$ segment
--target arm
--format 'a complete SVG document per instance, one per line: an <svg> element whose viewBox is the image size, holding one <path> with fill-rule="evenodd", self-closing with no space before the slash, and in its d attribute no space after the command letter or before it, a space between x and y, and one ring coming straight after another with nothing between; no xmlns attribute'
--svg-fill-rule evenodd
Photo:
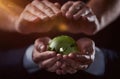
<svg viewBox="0 0 120 79"><path fill-rule="evenodd" d="M52 29L51 28L53 25L54 27L54 20L61 12L60 10L55 4L48 1L42 0L44 1L37 0L33 0L32 2L27 4L25 7L26 8L23 8L15 4L10 1L1 1L0 9L1 7L0 14L1 12L0 17L1 17L0 20L1 20L0 23L0 29L8 31L13 31L14 33L14 31L26 34L34 32L47 32ZM23 2L27 2L25 1L23 0Z"/></svg>
<svg viewBox="0 0 120 79"><path fill-rule="evenodd" d="M120 15L120 11L119 7L120 5L120 1L118 0L113 1L111 0L89 0L91 1L86 4L81 1L69 1L64 4L61 9L62 11L62 12L68 20L69 21L65 24L67 24L67 28L69 32L74 33L84 33L88 35L92 35L95 34L103 28L113 21Z"/></svg>
<svg viewBox="0 0 120 79"><path fill-rule="evenodd" d="M81 50L81 52L80 53L76 53L75 55L75 52L72 56L70 53L67 58L63 56L63 58L64 62L59 63L59 64L60 65L55 67L55 65L49 69L47 70L50 71L55 72L56 69L58 68L59 72L57 72L55 73L60 74L66 74L68 73L73 74L77 72L77 70L79 71L84 70L89 73L93 75L99 76L103 76L107 74L108 75L112 73L113 70L116 74L116 71L119 71L119 58L118 60L119 55L117 55L113 52L106 50L100 49L96 47L95 46L93 42L89 39L81 39L77 41L77 43L79 47ZM41 64L40 62L38 67L35 63L39 62L39 60L42 60L44 54L44 58L45 57L47 57L47 54L48 56L50 55L46 52L45 51L43 55L42 52L40 54L40 51L42 51L47 47L42 43L42 40L46 40L44 39L38 39L37 41L36 39L35 46L36 50L37 48L36 52L32 52L34 48L35 47L31 46L27 49L25 56L24 54L24 66L30 74L31 73L32 73L42 68L44 69L43 65L44 63L44 61L41 61ZM46 67L47 65L48 64L44 65ZM60 71L59 68L59 67L61 67ZM38 55L40 56L36 56L36 54ZM87 53L88 51L89 53L89 54ZM45 52L46 54L46 56L45 56ZM48 66L50 64L49 62ZM65 65L64 66L64 67L61 66ZM110 70L111 72L108 71ZM39 52L37 52L38 50ZM82 53L82 57L81 55ZM89 68L88 66L89 64ZM78 60L80 61L77 61ZM85 65L82 65L83 64ZM62 69L64 70L61 70Z"/></svg>
<svg viewBox="0 0 120 79"><path fill-rule="evenodd" d="M99 21L100 25L100 30L107 26L109 24L117 18L120 14L120 8L119 10L120 4L120 0L113 0L115 1L111 0L90 0L90 3L89 1L87 5L91 8L92 8L93 11L97 17Z"/></svg>
<svg viewBox="0 0 120 79"><path fill-rule="evenodd" d="M55 72L58 67L59 69L60 64L61 63L57 61L61 58L61 56L52 51L44 51L47 49L47 45L46 45L50 39L48 38L41 38L43 39L39 39L35 41L35 45L33 47L33 45L26 48L17 49L13 49L6 51L0 51L0 77L9 76L10 78L15 77L26 77L30 75L31 73L35 72L40 69L43 69L51 72Z"/></svg>
<svg viewBox="0 0 120 79"><path fill-rule="evenodd" d="M109 79L120 78L119 76L120 66L120 52L110 50L106 49L101 49L101 50L103 53L105 57L105 70L104 77L105 79Z"/></svg>
<svg viewBox="0 0 120 79"><path fill-rule="evenodd" d="M23 9L19 6L17 5L13 2L4 0L0 0L0 29L6 31L15 31L14 23L15 21L18 17ZM9 4L9 5L8 6L8 4Z"/></svg>

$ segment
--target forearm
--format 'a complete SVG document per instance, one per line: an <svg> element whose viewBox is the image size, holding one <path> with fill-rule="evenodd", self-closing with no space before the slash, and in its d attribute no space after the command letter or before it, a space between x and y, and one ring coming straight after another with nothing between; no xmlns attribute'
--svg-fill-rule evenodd
<svg viewBox="0 0 120 79"><path fill-rule="evenodd" d="M91 0L90 3L89 1L87 5L91 8L92 8L93 11L97 17L99 21L100 30L109 24L117 18L120 14L120 8L119 10L120 4L120 0Z"/></svg>
<svg viewBox="0 0 120 79"><path fill-rule="evenodd" d="M9 1L0 1L0 30L7 31L15 31L14 25L15 27L15 22L17 18L20 14L20 13L22 10L23 9L19 7L13 3Z"/></svg>
<svg viewBox="0 0 120 79"><path fill-rule="evenodd" d="M14 31L15 30L14 27L14 21L15 19L11 16L6 14L9 14L7 13L6 13L1 10L0 11L0 30L7 31Z"/></svg>

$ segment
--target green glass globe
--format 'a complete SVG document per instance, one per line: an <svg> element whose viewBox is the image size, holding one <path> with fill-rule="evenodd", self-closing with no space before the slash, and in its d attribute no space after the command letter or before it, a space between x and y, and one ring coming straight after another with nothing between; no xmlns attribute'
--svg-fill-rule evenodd
<svg viewBox="0 0 120 79"><path fill-rule="evenodd" d="M77 45L74 39L69 36L61 35L63 36L58 36L52 39L49 44L48 49L52 51L56 51L58 53L66 55L70 53L73 53L78 51Z"/></svg>

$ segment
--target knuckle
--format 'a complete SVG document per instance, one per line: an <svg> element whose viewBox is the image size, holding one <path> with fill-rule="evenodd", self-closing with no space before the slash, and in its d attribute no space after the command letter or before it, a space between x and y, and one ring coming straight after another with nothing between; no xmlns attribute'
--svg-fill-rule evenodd
<svg viewBox="0 0 120 79"><path fill-rule="evenodd" d="M33 5L38 3L38 0L33 0L31 4L33 4Z"/></svg>
<svg viewBox="0 0 120 79"><path fill-rule="evenodd" d="M87 10L89 10L91 9L87 6L85 6L86 11Z"/></svg>
<svg viewBox="0 0 120 79"><path fill-rule="evenodd" d="M29 9L30 8L32 4L31 3L27 5L26 5L25 9Z"/></svg>
<svg viewBox="0 0 120 79"><path fill-rule="evenodd" d="M55 7L55 5L51 3L47 4L51 7Z"/></svg>
<svg viewBox="0 0 120 79"><path fill-rule="evenodd" d="M40 64L41 69L42 68L43 70L43 68L47 68L47 67L42 61Z"/></svg>
<svg viewBox="0 0 120 79"><path fill-rule="evenodd" d="M81 4L83 2L81 1L77 1L73 4Z"/></svg>
<svg viewBox="0 0 120 79"><path fill-rule="evenodd" d="M46 69L51 72L55 72L54 69L53 69L49 68L51 69Z"/></svg>
<svg viewBox="0 0 120 79"><path fill-rule="evenodd" d="M35 40L35 44L38 44L40 42L40 38L39 38Z"/></svg>
<svg viewBox="0 0 120 79"><path fill-rule="evenodd" d="M61 10L64 11L67 9L64 7L62 7Z"/></svg>
<svg viewBox="0 0 120 79"><path fill-rule="evenodd" d="M73 3L73 1L68 1L67 4L69 4Z"/></svg>
<svg viewBox="0 0 120 79"><path fill-rule="evenodd" d="M81 1L77 1L78 4L85 5L85 3Z"/></svg>
<svg viewBox="0 0 120 79"><path fill-rule="evenodd" d="M42 8L47 11L51 11L51 9L49 7L45 6Z"/></svg>

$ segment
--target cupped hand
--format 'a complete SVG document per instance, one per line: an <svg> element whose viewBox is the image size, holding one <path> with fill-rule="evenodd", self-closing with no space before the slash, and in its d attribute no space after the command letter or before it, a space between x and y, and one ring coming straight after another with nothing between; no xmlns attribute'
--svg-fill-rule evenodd
<svg viewBox="0 0 120 79"><path fill-rule="evenodd" d="M39 1L41 0L33 0L32 2L28 4L18 18L17 20L16 18L15 27L18 33L19 32L25 34L27 34L35 32L48 32L53 27L55 22L54 22L58 15L59 16L61 13L61 11L58 6L59 5L57 2L57 5L48 1L49 0L45 0Z"/></svg>
<svg viewBox="0 0 120 79"><path fill-rule="evenodd" d="M94 61L95 55L95 46L94 42L90 39L86 38L82 38L78 40L77 43L79 50L79 52L70 53L69 55L64 55L63 58L62 63L61 70L59 70L58 74L65 74L70 73L68 74L73 74L80 70L84 70L88 68L92 63Z"/></svg>
<svg viewBox="0 0 120 79"><path fill-rule="evenodd" d="M50 38L46 37L43 38L38 38L35 42L33 54L33 61L38 65L40 69L42 69L52 72L56 72L58 68L59 69L61 65L61 62L58 61L60 60L62 56L59 54L58 54L54 51L47 51L47 47L50 40Z"/></svg>
<svg viewBox="0 0 120 79"><path fill-rule="evenodd" d="M62 13L66 18L66 25L69 32L74 33L84 33L88 35L92 35L98 31L99 29L99 24L98 20L90 7L89 7L84 3L81 1L69 1L65 3L61 8Z"/></svg>

